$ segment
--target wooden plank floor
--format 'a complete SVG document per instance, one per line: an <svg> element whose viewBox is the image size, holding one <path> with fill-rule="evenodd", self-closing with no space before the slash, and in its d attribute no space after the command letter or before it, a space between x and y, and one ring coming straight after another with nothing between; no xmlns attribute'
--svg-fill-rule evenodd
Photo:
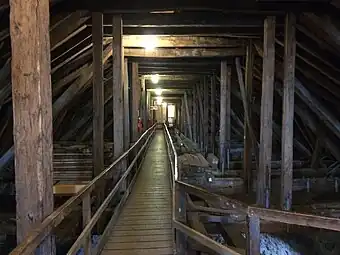
<svg viewBox="0 0 340 255"><path fill-rule="evenodd" d="M116 255L120 254L127 255L164 255L173 254L173 244L171 216L171 196L169 176L170 172L168 162L165 138L161 130L157 130L152 142L148 150L138 178L126 204L124 207L116 225L113 229L106 245L101 255Z"/></svg>

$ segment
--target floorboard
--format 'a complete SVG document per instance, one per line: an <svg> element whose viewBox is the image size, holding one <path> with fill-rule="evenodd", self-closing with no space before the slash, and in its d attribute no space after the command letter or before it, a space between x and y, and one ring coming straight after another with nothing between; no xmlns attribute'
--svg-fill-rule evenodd
<svg viewBox="0 0 340 255"><path fill-rule="evenodd" d="M125 205L119 218L110 235L101 255L167 255L174 254L173 249L173 242L172 219L171 210L172 202L170 186L170 173L167 155L165 138L162 131L157 131L147 152L137 180L129 198Z"/></svg>

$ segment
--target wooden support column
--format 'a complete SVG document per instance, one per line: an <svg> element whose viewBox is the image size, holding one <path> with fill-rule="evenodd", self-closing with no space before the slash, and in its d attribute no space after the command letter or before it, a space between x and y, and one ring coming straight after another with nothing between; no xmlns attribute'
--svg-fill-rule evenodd
<svg viewBox="0 0 340 255"><path fill-rule="evenodd" d="M245 80L245 95L247 103L246 107L248 108L247 114L248 112L249 124L245 113L244 116L244 153L243 157L244 169L244 180L247 192L250 192L251 188L252 180L252 156L253 152L252 150L253 146L252 141L251 127L252 121L251 115L252 109L251 110L252 98L253 76L254 54L252 42L251 39L247 47L246 54Z"/></svg>
<svg viewBox="0 0 340 255"><path fill-rule="evenodd" d="M10 0L10 27L12 58L12 73L13 127L15 162L16 208L17 242L21 243L28 234L36 225L44 220L47 216L53 212L53 171L52 108L52 100L50 66L49 7L49 0L29 0L25 1L15 0ZM47 236L34 254L55 254L55 244L52 236Z"/></svg>
<svg viewBox="0 0 340 255"><path fill-rule="evenodd" d="M147 94L146 89L145 79L143 76L141 79L141 113L141 117L143 125L143 129L145 132L147 125L147 109L146 92Z"/></svg>
<svg viewBox="0 0 340 255"><path fill-rule="evenodd" d="M198 142L197 139L197 123L198 125L197 116L198 118L197 111L197 103L196 96L197 98L196 86L194 86L193 89L192 105L192 109L193 115L192 113L193 119L192 123L193 135L193 140L196 144Z"/></svg>
<svg viewBox="0 0 340 255"><path fill-rule="evenodd" d="M187 92L185 92L184 95L184 101L186 117L187 128L188 130L188 135L191 140L193 139L192 131L191 118L189 111L189 107L188 98Z"/></svg>
<svg viewBox="0 0 340 255"><path fill-rule="evenodd" d="M223 174L226 166L226 132L227 126L226 128L227 120L226 122L227 110L227 81L228 77L227 70L227 62L222 60L221 64L221 68L220 89L220 120L219 147L220 169Z"/></svg>
<svg viewBox="0 0 340 255"><path fill-rule="evenodd" d="M123 87L124 93L124 150L126 150L129 148L130 144L130 112L129 87L129 79L128 64L128 60L126 57L124 60L124 89Z"/></svg>
<svg viewBox="0 0 340 255"><path fill-rule="evenodd" d="M132 143L137 141L139 136L137 127L138 119L139 106L140 96L140 88L138 74L138 63L136 62L132 62L131 71L131 79L132 83L131 90L131 109L132 107L131 114L131 141Z"/></svg>
<svg viewBox="0 0 340 255"><path fill-rule="evenodd" d="M113 16L112 24L113 30L112 34L113 38L112 42L113 56L113 126L114 158L116 158L121 155L124 151L124 108L123 77L123 68L124 60L122 42L122 18L118 14ZM120 166L120 170L124 172L123 166Z"/></svg>
<svg viewBox="0 0 340 255"><path fill-rule="evenodd" d="M149 126L149 120L153 119L152 118L151 113L151 92L149 91L147 91L146 99L147 101L147 121L146 130Z"/></svg>
<svg viewBox="0 0 340 255"><path fill-rule="evenodd" d="M216 154L215 153L215 144L216 126L216 84L215 77L213 74L211 77L211 103L210 101L211 109L211 145L212 153Z"/></svg>
<svg viewBox="0 0 340 255"><path fill-rule="evenodd" d="M181 100L181 112L180 110L181 118L181 129L185 136L187 136L187 130L186 126L187 128L186 121L185 112L184 97Z"/></svg>
<svg viewBox="0 0 340 255"><path fill-rule="evenodd" d="M204 152L206 153L208 152L209 142L209 86L208 81L206 75L203 80L203 99L204 109L203 107L204 115L203 119L204 131Z"/></svg>
<svg viewBox="0 0 340 255"><path fill-rule="evenodd" d="M103 66L102 62L103 54L103 14L98 12L92 14L92 29L93 51L93 160L94 176L99 175L104 169L104 95L103 72Z"/></svg>
<svg viewBox="0 0 340 255"><path fill-rule="evenodd" d="M227 78L226 83L227 81L227 88L226 86L227 91L226 96L226 169L229 170L230 168L230 158L231 138L231 66L227 66Z"/></svg>
<svg viewBox="0 0 340 255"><path fill-rule="evenodd" d="M198 125L199 129L199 143L201 152L204 152L204 113L203 106L204 108L203 100L204 100L202 95L203 91L202 92L203 86L203 84L199 83L197 87L197 92L199 108L199 121Z"/></svg>
<svg viewBox="0 0 340 255"><path fill-rule="evenodd" d="M281 206L283 210L291 210L292 202L293 165L293 135L294 113L294 95L295 73L296 38L295 37L295 33L296 19L294 14L288 13L285 19L285 24L284 67L283 94L283 106L282 129L282 145L281 188L282 188L281 195Z"/></svg>
<svg viewBox="0 0 340 255"><path fill-rule="evenodd" d="M269 207L270 192L271 186L271 167L272 145L272 124L273 102L275 58L275 17L270 16L265 19L264 24L263 71L262 78L262 88L261 107L260 130L259 166L259 169L257 179L257 204L263 206Z"/></svg>
<svg viewBox="0 0 340 255"><path fill-rule="evenodd" d="M181 116L180 112L181 106L179 102L176 104L176 113L177 123L177 127L180 131L181 125Z"/></svg>
<svg viewBox="0 0 340 255"><path fill-rule="evenodd" d="M220 96L221 94L220 103L220 160L220 167L223 174L225 169L229 169L229 158L230 144L231 124L230 119L231 121L231 110L230 106L231 88L231 71L230 66L227 66L227 61L221 61L221 87Z"/></svg>

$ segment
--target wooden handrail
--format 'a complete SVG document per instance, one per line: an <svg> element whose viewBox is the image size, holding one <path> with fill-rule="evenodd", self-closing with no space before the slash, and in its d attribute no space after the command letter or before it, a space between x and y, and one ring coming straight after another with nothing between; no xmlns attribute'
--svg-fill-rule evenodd
<svg viewBox="0 0 340 255"><path fill-rule="evenodd" d="M85 238L91 233L91 231L99 219L102 214L108 206L112 199L126 179L127 177L130 173L133 168L139 157L146 147L152 135L152 133L151 133L142 147L138 152L129 166L115 186L105 199L104 201L98 209L77 239L68 252L67 255L71 255L76 253L81 247L84 242Z"/></svg>
<svg viewBox="0 0 340 255"><path fill-rule="evenodd" d="M175 220L173 223L174 227L179 230L183 233L196 241L204 246L209 248L219 254L228 255L240 255L239 253L224 245L219 243L199 232L195 230L180 222Z"/></svg>
<svg viewBox="0 0 340 255"><path fill-rule="evenodd" d="M155 124L144 132L136 142L125 152L120 156L109 166L99 175L91 181L77 194L69 199L62 205L54 211L32 230L28 235L23 242L18 245L9 255L32 254L39 245L51 232L54 228L58 226L73 209L94 189L95 185L99 182L110 173L118 163L128 156L131 151L136 148L149 132L154 130L156 124Z"/></svg>
<svg viewBox="0 0 340 255"><path fill-rule="evenodd" d="M214 201L212 204L218 208L218 210L209 210L212 213L216 212L224 214L230 213L227 209L231 209L247 215L248 235L248 247L247 254L252 255L260 255L260 220L272 221L276 222L324 229L336 231L340 231L340 219L315 215L268 209L254 206L250 206L239 201L222 196L208 191L204 189L178 180L174 180L173 195L173 227L187 236L195 240L199 243L213 250L219 254L239 254L239 253L214 241L208 237L196 231L178 220L175 214L182 211L185 207L176 208L176 192L180 190L184 192L184 194L191 194L201 198L201 199ZM164 126L170 144L172 144L167 148L173 150L173 155L177 155L169 132L166 126ZM195 206L195 209L204 211L208 211L209 208Z"/></svg>
<svg viewBox="0 0 340 255"><path fill-rule="evenodd" d="M237 210L240 212L247 213L247 211L248 205L245 204L239 201L232 199L226 197L215 193L212 193L204 189L181 181L176 181L176 185L177 184L189 194L191 194L201 198L205 200L214 200L218 203L214 203L218 206L223 209L230 209Z"/></svg>
<svg viewBox="0 0 340 255"><path fill-rule="evenodd" d="M317 228L331 230L336 231L340 231L340 219L336 218L320 216L316 215L299 213L286 211L276 210L264 208L248 206L248 215L255 215L264 220L278 222L288 224Z"/></svg>

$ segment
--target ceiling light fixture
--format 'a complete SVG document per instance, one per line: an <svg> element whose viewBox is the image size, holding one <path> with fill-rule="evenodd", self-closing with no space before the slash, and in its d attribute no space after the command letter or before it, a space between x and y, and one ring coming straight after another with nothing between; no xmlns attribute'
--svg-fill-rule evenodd
<svg viewBox="0 0 340 255"><path fill-rule="evenodd" d="M151 76L151 79L152 83L157 84L159 81L159 75L157 74L155 74Z"/></svg>
<svg viewBox="0 0 340 255"><path fill-rule="evenodd" d="M163 98L161 97L157 97L156 100L156 104L160 106L161 105L162 105Z"/></svg>
<svg viewBox="0 0 340 255"><path fill-rule="evenodd" d="M147 35L142 37L142 41L141 43L143 48L144 46L145 50L152 50L156 48L158 43L158 39L157 36L153 35Z"/></svg>
<svg viewBox="0 0 340 255"><path fill-rule="evenodd" d="M157 96L161 96L162 92L162 89L161 88L157 88L156 90L155 88L155 93Z"/></svg>

